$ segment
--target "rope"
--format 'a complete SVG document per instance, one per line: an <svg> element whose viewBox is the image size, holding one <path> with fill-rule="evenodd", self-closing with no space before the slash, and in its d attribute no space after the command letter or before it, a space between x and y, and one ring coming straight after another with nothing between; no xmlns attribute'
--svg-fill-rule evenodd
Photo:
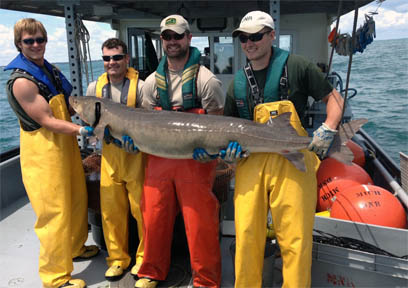
<svg viewBox="0 0 408 288"><path fill-rule="evenodd" d="M339 2L337 18L336 22L335 31L335 36L333 37L332 44L331 54L330 56L329 65L327 71L326 78L327 78L330 72L332 63L333 56L336 45L338 29L339 25L341 9L342 9L342 0L339 1Z"/></svg>
<svg viewBox="0 0 408 288"><path fill-rule="evenodd" d="M83 23L79 15L78 14L75 20L75 36L76 46L78 47L81 66L86 76L87 86L89 85L89 81L88 60L88 54L89 56L89 65L91 73L91 81L93 81L93 73L92 64L89 46L90 36L90 35L87 29Z"/></svg>
<svg viewBox="0 0 408 288"><path fill-rule="evenodd" d="M349 61L347 73L346 84L345 92L344 101L341 118L341 120L338 126L340 126L342 122L344 115L347 103L348 98L347 100L349 86L349 82L350 78L352 61L353 53L350 53L349 57ZM352 40L351 45L352 49L350 50L354 51L354 48L356 44L355 41L356 28L357 24L358 16L358 8L356 0L355 2L355 6L354 19L352 36Z"/></svg>

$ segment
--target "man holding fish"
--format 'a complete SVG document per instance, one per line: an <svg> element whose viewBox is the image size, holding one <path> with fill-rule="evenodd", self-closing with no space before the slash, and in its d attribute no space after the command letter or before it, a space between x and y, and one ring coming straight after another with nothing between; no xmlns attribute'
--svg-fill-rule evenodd
<svg viewBox="0 0 408 288"><path fill-rule="evenodd" d="M250 119L264 124L272 116L277 116L286 112L291 112L291 123L300 135L307 135L301 123L309 94L316 100L323 100L327 105L327 119L315 132L308 149L316 153L301 149L306 167L306 172L301 172L279 153L256 153L245 159L238 161L236 172L235 193L234 197L236 234L235 287L261 287L268 209L271 210L273 224L281 251L283 263L283 287L307 287L311 285L312 235L316 202L316 171L319 165L318 156L325 157L336 133L337 126L341 118L343 103L342 97L329 83L314 64L301 57L272 46L275 37L274 22L269 14L259 11L252 11L244 16L238 29L233 32L233 37L238 37L241 43L241 47L250 62L244 69L237 72L227 94L224 115Z"/></svg>
<svg viewBox="0 0 408 288"><path fill-rule="evenodd" d="M43 286L48 288L63 287L81 288L86 287L86 283L81 279L72 279L71 274L73 270L73 259L89 259L98 254L99 250L96 245L84 246L88 236L87 202L87 195L84 172L76 135L89 136L93 135L93 128L88 126L82 126L72 123L70 116L70 107L67 100L72 90L72 86L61 72L44 58L46 47L48 41L47 32L42 23L32 18L22 18L14 25L14 42L19 54L6 66L4 70L13 70L7 83L8 102L19 119L20 129L20 161L24 186L36 216L35 231L40 241L39 272Z"/></svg>
<svg viewBox="0 0 408 288"><path fill-rule="evenodd" d="M190 254L190 258L195 287L219 287L221 280L221 263L219 241L219 203L212 191L212 186L214 181L216 161L201 163L191 159L171 159L148 155L142 205L143 218L145 222L145 250L144 261L138 273L139 279L134 287L156 287L158 281L165 279L169 271L172 234L176 213L180 210L183 215ZM161 38L165 55L162 59L156 71L147 78L143 90L143 107L150 109L167 110L196 113L222 114L224 99L220 81L204 66L199 65L201 54L197 48L190 46L192 36L188 22L181 15L170 15L161 21Z"/></svg>
<svg viewBox="0 0 408 288"><path fill-rule="evenodd" d="M133 139L124 134L120 140L112 137L110 131L110 127L106 127L102 148L100 189L101 211L104 237L108 253L107 262L109 268L105 273L105 278L111 281L118 280L131 263L131 257L128 252L129 226L129 210L137 222L139 243L136 255L136 262L130 273L136 276L143 260L144 243L142 215L140 208L140 200L143 188L145 157L133 144ZM121 39L111 38L102 43L102 49L105 72L95 81L89 84L86 95L108 99L115 103L120 103L125 106L134 108L142 105L142 87L144 82L139 77L139 73L134 69L128 66L130 57L127 50L127 46Z"/></svg>

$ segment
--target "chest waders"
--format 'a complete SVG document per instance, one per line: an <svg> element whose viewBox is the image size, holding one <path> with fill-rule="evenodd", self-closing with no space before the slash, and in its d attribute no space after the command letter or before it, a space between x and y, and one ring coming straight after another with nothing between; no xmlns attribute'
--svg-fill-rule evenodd
<svg viewBox="0 0 408 288"><path fill-rule="evenodd" d="M84 250L84 244L88 237L87 208L87 195L84 174L76 136L54 133L43 127L37 130L28 132L20 128L20 158L24 185L37 218L35 225L35 230L41 244L40 248L39 273L45 287L58 287L71 279L70 275L73 270L72 258L82 254ZM49 104L55 118L64 120L71 121L65 102L64 95L60 94L55 96L50 100Z"/></svg>
<svg viewBox="0 0 408 288"><path fill-rule="evenodd" d="M87 208L87 196L85 180L79 148L75 136L52 132L41 126L37 127L31 131L24 130L20 124L20 161L24 186L37 218L34 228L40 241L39 274L44 287L57 287L70 280L73 269L72 259L82 254L86 249L84 245L88 235ZM46 99L55 118L71 122L67 107L66 97L71 93L72 87L63 75L51 64L44 60L44 67L40 67L27 59L21 52L11 63L6 66L5 70L18 69L22 73L27 73L26 78L36 83L42 96ZM13 83L9 83L8 90L9 97L15 98L12 92ZM45 68L53 76L57 87L44 71Z"/></svg>
<svg viewBox="0 0 408 288"><path fill-rule="evenodd" d="M143 227L142 216L140 208L140 201L142 193L144 177L145 157L143 153L131 154L118 147L114 143L108 144L102 140L102 149L100 191L101 209L104 238L108 252L107 265L110 267L120 265L125 271L131 262L131 257L128 252L129 226L129 210L137 222L139 242L138 248L136 254L136 264L140 266L143 261L144 247ZM121 97L121 103L125 103L129 107L136 107L136 97L139 72L129 67L124 81L129 84L123 86ZM98 78L96 89L96 97L102 97L104 91L109 86L109 80L106 72Z"/></svg>
<svg viewBox="0 0 408 288"><path fill-rule="evenodd" d="M144 203L142 207L143 217L146 223L145 261L139 272L139 277L147 277L157 280L165 280L170 268L172 238L176 215L181 212L184 220L190 255L190 261L193 277L193 286L198 287L219 287L221 282L221 261L219 239L219 203L212 191L215 175L216 162L201 163L192 159L170 159L149 155L147 163L143 199ZM201 109L190 109L194 108L202 108L201 103L196 102L196 95L202 91L196 91L196 79L198 71L198 64L200 53L196 48L190 48L190 57L185 66L182 77L183 111L189 110L194 113L200 113ZM165 63L161 62L156 72L156 81L160 98L160 105L163 110L172 110L171 104L168 98L166 80L163 66Z"/></svg>
<svg viewBox="0 0 408 288"><path fill-rule="evenodd" d="M239 161L236 170L236 179L234 199L235 215L236 241L235 276L236 276L235 287L261 287L265 244L266 240L267 214L270 208L274 227L281 251L283 263L283 287L310 287L311 280L312 247L313 241L312 234L316 204L316 174L319 164L319 160L315 154L305 149L300 152L303 154L307 172L302 172L282 156L276 153L253 153L249 157ZM293 104L289 101L280 101L257 105L253 115L256 122L265 123L271 115L279 115L285 112L292 112L291 123L299 135L307 135L300 122Z"/></svg>

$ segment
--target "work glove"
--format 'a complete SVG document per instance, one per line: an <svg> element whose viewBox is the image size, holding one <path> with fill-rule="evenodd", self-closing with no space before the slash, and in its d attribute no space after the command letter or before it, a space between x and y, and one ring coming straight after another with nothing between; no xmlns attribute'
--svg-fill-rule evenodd
<svg viewBox="0 0 408 288"><path fill-rule="evenodd" d="M80 127L79 131L80 135L85 137L86 136L90 136L94 135L94 128L89 126L84 126Z"/></svg>
<svg viewBox="0 0 408 288"><path fill-rule="evenodd" d="M111 134L108 126L106 126L104 130L104 141L108 144L112 143L117 146L117 147L122 148L122 145L121 141L113 137Z"/></svg>
<svg viewBox="0 0 408 288"><path fill-rule="evenodd" d="M207 152L204 148L195 148L193 152L193 159L202 163L205 163L213 160L219 157L219 154L214 154L212 155Z"/></svg>
<svg viewBox="0 0 408 288"><path fill-rule="evenodd" d="M134 144L133 140L130 136L126 135L123 135L122 138L123 148L127 153L136 154L140 151L139 150Z"/></svg>
<svg viewBox="0 0 408 288"><path fill-rule="evenodd" d="M243 158L249 156L249 152L247 151L243 152L241 147L238 142L232 141L231 141L226 149L224 149L220 150L219 154L222 159L226 162L228 163L232 163L241 158Z"/></svg>
<svg viewBox="0 0 408 288"><path fill-rule="evenodd" d="M334 137L338 131L330 128L324 123L323 123L320 127L313 132L313 138L311 142L308 147L309 150L314 152L322 159L326 156L330 148L333 141Z"/></svg>

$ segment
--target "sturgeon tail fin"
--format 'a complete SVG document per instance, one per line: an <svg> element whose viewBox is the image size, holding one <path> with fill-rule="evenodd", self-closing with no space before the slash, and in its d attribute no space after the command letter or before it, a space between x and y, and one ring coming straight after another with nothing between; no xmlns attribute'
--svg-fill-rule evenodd
<svg viewBox="0 0 408 288"><path fill-rule="evenodd" d="M363 125L369 121L363 118L362 119L358 119L350 121L351 122L344 123L339 126L338 132L334 139L331 147L329 150L327 157L333 158L347 165L351 165L354 156L351 150L346 145L347 141L351 139L360 128Z"/></svg>

